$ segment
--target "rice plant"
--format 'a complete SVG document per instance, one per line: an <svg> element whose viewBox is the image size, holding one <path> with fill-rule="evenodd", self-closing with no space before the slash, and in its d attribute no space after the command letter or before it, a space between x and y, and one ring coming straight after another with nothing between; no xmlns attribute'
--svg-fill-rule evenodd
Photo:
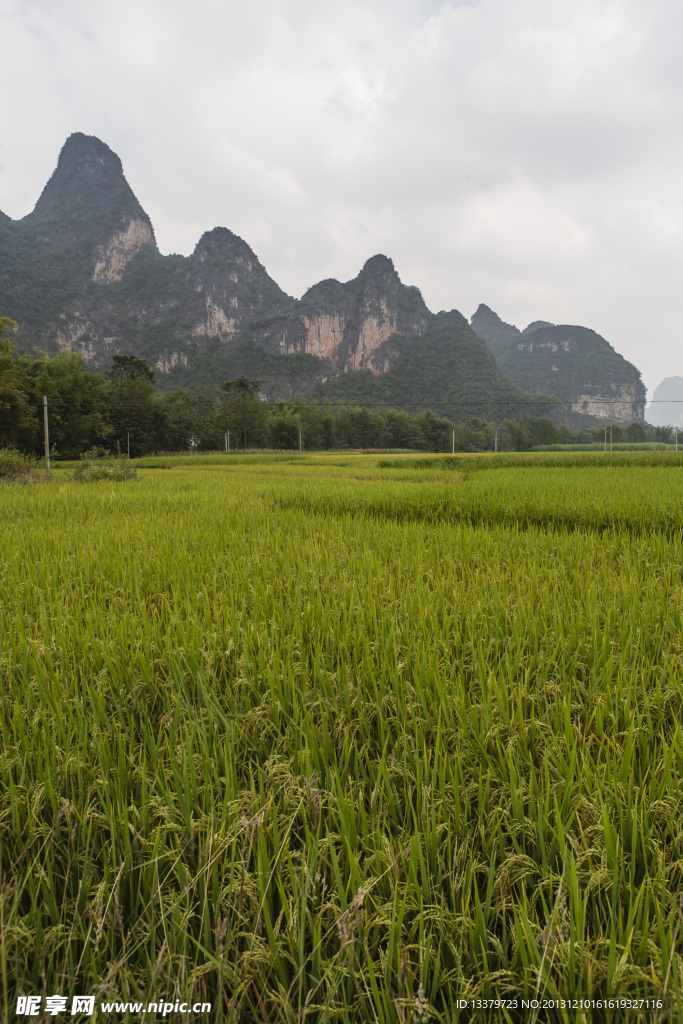
<svg viewBox="0 0 683 1024"><path fill-rule="evenodd" d="M137 469L131 463L129 459L119 453L115 456L107 450L100 447L95 447L84 454L72 473L72 480L79 483L92 483L105 480L112 481L122 481L135 479L137 475Z"/></svg>
<svg viewBox="0 0 683 1024"><path fill-rule="evenodd" d="M81 489L67 482L2 490L0 761L0 961L4 1019L12 1019L17 994L88 991L101 1000L196 999L213 1003L210 1020L237 1022L490 1021L482 999L507 999L499 1020L622 1020L624 1010L606 1007L597 1018L564 1008L527 1011L525 1003L565 997L662 1001L630 1019L682 1021L683 819L681 700L683 692L683 482L667 465L630 463L611 467L514 464L490 471L403 469L389 476L372 456L337 456L290 461L221 459L169 469L144 469L134 489L103 481Z"/></svg>

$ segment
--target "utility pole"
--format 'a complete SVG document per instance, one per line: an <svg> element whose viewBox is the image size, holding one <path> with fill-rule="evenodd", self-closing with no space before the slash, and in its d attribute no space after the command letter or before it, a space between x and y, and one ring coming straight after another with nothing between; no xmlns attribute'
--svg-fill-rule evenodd
<svg viewBox="0 0 683 1024"><path fill-rule="evenodd" d="M225 449L226 453L228 451L228 447L227 432L226 432L224 436L225 442Z"/></svg>
<svg viewBox="0 0 683 1024"><path fill-rule="evenodd" d="M607 427L605 424L604 444L604 450L606 453L607 447Z"/></svg>
<svg viewBox="0 0 683 1024"><path fill-rule="evenodd" d="M452 436L452 454L455 454L455 429L453 425Z"/></svg>
<svg viewBox="0 0 683 1024"><path fill-rule="evenodd" d="M48 422L48 405L47 396L44 395L43 407L44 409L44 429L45 451L46 479L50 479L51 475L50 462L49 437Z"/></svg>
<svg viewBox="0 0 683 1024"><path fill-rule="evenodd" d="M612 425L610 425L610 453L612 453Z"/></svg>
<svg viewBox="0 0 683 1024"><path fill-rule="evenodd" d="M230 451L230 432L228 429L227 434L227 449L229 453Z"/></svg>
<svg viewBox="0 0 683 1024"><path fill-rule="evenodd" d="M678 431L676 426L675 431L675 450L677 453L678 449Z"/></svg>
<svg viewBox="0 0 683 1024"><path fill-rule="evenodd" d="M494 452L497 453L498 449L497 428L496 426L494 429Z"/></svg>

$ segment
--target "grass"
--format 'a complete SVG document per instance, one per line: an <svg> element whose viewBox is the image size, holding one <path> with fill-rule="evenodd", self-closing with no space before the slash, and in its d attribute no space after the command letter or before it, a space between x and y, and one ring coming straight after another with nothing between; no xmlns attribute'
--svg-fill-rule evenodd
<svg viewBox="0 0 683 1024"><path fill-rule="evenodd" d="M581 450L574 450L570 453L549 451L525 453L490 453L426 456L418 456L379 460L379 469L419 469L473 471L479 469L500 469L583 468L593 467L603 469L612 469L627 466L639 467L674 468L683 468L683 452L635 449L622 450L609 453L601 451L586 451L583 445Z"/></svg>
<svg viewBox="0 0 683 1024"><path fill-rule="evenodd" d="M459 1013L455 1000L498 996L518 1002L497 1019L530 1020L520 1000L569 996L662 999L662 1007L632 1019L682 1021L683 743L680 720L683 673L683 479L667 461L575 464L572 456L522 456L501 466L472 457L456 469L403 459L392 474L373 456L222 460L141 471L136 486L53 484L3 490L0 585L1 671L0 833L2 862L0 956L6 1020L19 993L89 992L102 999L179 998L213 1002L212 1020L241 1022L490 1020L483 1008ZM574 1021L574 1011L557 1009L535 1019ZM604 1010L601 1020L622 1020L623 1010Z"/></svg>
<svg viewBox="0 0 683 1024"><path fill-rule="evenodd" d="M533 451L537 452L544 451L561 451L565 452L574 451L600 451L612 453L612 449L616 451L670 451L674 452L678 450L674 443L658 442L615 442L610 446L604 442L598 442L590 444L560 444L538 445L534 446Z"/></svg>
<svg viewBox="0 0 683 1024"><path fill-rule="evenodd" d="M126 456L114 455L104 448L94 448L84 454L83 458L76 465L71 478L76 483L93 483L103 481L116 481L120 482L136 479L138 471Z"/></svg>
<svg viewBox="0 0 683 1024"><path fill-rule="evenodd" d="M0 452L0 483L25 483L34 482L37 460L12 448L2 448Z"/></svg>

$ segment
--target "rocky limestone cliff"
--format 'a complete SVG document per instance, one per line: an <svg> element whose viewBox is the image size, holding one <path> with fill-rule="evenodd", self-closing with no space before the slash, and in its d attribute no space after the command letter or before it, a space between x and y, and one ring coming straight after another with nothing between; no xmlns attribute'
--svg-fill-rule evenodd
<svg viewBox="0 0 683 1024"><path fill-rule="evenodd" d="M205 232L190 257L159 254L152 224L127 182L118 156L97 138L76 133L66 141L55 169L31 214L16 222L0 212L0 309L19 323L17 342L23 351L53 355L63 348L81 352L92 366L106 368L116 352L131 352L147 360L167 388L199 382L213 385L243 373L259 380L269 399L308 393L330 380L355 372L380 381L412 347L423 346L414 368L425 380L401 378L402 402L418 395L422 409L440 403L439 392L456 385L445 377L461 359L465 384L470 367L478 365L474 350L478 342L469 328L463 334L457 316L440 322L439 343L424 336L435 321L417 288L404 286L389 257L374 255L351 281L324 280L312 287L298 300L286 294L271 278L247 243L224 227ZM568 407L601 414L606 401L621 415L639 396L639 374L595 334L588 348L597 352L595 338L613 357L609 374L589 373L579 358L582 340L565 334L584 329L555 327L536 321L523 333L501 321L488 307L480 306L472 324L516 383L532 392L552 392L568 399ZM508 399L512 407L521 408L517 391ZM569 394L560 391L560 383L571 379ZM493 381L494 370L484 367L484 378ZM471 373L471 388L479 388L477 373ZM485 408L474 394L472 408ZM448 347L446 336L450 330L455 347ZM570 371L575 364L581 368L575 379ZM546 331L565 332L545 339Z"/></svg>
<svg viewBox="0 0 683 1024"><path fill-rule="evenodd" d="M471 319L471 326L486 342L501 368L519 387L528 392L554 394L564 402L569 421L578 427L586 422L588 417L627 423L644 419L645 389L638 370L618 353L605 339L590 329L572 325L555 325L545 321L535 321L522 331L513 325L505 323L492 309L481 304Z"/></svg>
<svg viewBox="0 0 683 1024"><path fill-rule="evenodd" d="M284 293L269 275L247 243L226 228L216 228L202 235L193 253L185 263L181 280L187 290L201 296L197 320L192 329L192 337L215 337L228 342L249 329L255 320L292 313L296 302Z"/></svg>
<svg viewBox="0 0 683 1024"><path fill-rule="evenodd" d="M99 255L93 271L93 281L99 281L107 283L120 280L130 259L136 254L143 245L154 242L153 232L150 225L141 219L131 219L125 229L114 233L106 244L99 246Z"/></svg>
<svg viewBox="0 0 683 1024"><path fill-rule="evenodd" d="M328 381L318 391L323 396L373 408L400 408L414 413L427 408L456 422L462 422L472 417L483 417L501 424L504 419L525 416L533 418L548 417L559 423L565 418L561 403L553 396L524 393L503 373L482 339L474 333L467 321L456 309L431 316L426 329L416 343L403 346L390 368L383 374L367 372L341 374Z"/></svg>
<svg viewBox="0 0 683 1024"><path fill-rule="evenodd" d="M94 210L101 216L110 215L114 224L137 218L150 222L125 178L120 158L104 143L95 137L74 132L66 141L59 155L57 166L44 188L33 211L28 217L35 222L40 219L55 218L59 225L62 238L70 223L89 220Z"/></svg>
<svg viewBox="0 0 683 1024"><path fill-rule="evenodd" d="M304 294L298 307L305 333L304 350L326 358L341 371L368 369L374 374L386 372L398 355L399 340L419 337L426 330L431 316L417 288L403 286L390 258L379 254L368 260L356 278L344 284L331 280L322 281Z"/></svg>
<svg viewBox="0 0 683 1024"><path fill-rule="evenodd" d="M372 257L352 282L324 281L310 289L300 301L288 296L271 278L247 243L224 227L205 232L190 257L160 255L151 223L126 181L120 160L101 140L78 133L67 139L55 170L31 214L17 222L0 214L0 308L19 322L19 344L28 351L44 350L51 355L64 348L82 352L92 366L107 366L115 352L132 351L148 360L162 375L205 363L216 339L223 350L254 346L274 356L317 356L304 367L298 357L296 379L303 391L330 375L367 367L374 373L385 372L397 356L399 344L419 337L431 317L418 290L404 286L387 256ZM280 379L285 361L272 379Z"/></svg>

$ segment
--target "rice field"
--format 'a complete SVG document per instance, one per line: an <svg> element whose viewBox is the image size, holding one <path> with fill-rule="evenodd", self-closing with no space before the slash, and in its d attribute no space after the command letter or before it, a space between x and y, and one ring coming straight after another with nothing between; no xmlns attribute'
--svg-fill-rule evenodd
<svg viewBox="0 0 683 1024"><path fill-rule="evenodd" d="M212 1003L211 1014L171 1018L240 1022L604 1021L683 1021L683 455L648 453L410 458L337 454L139 460L138 480L78 485L58 466L51 484L0 487L0 728L0 964L2 1020L14 1019L17 995L88 993L101 1002L164 999ZM570 999L633 1001L594 1012L551 1003Z"/></svg>

